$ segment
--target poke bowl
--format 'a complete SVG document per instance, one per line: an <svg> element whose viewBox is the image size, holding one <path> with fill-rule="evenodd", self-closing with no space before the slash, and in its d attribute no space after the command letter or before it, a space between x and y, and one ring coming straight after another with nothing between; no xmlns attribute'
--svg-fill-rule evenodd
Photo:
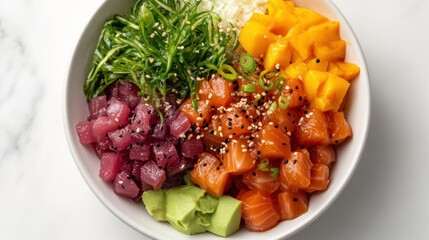
<svg viewBox="0 0 429 240"><path fill-rule="evenodd" d="M86 82L89 77L94 70L94 52L98 46L100 39L100 34L107 21L117 15L122 16L127 16L136 4L136 0L125 0L119 1L111 0L107 0L98 9L88 23L82 33L71 57L67 72L64 90L63 117L65 129L65 133L72 155L79 170L82 176L90 188L99 200L116 216L131 227L143 234L151 238L158 239L185 239L203 237L206 239L220 239L220 237L209 233L200 233L196 235L189 236L177 231L167 223L157 221L149 214L141 200L141 193L146 190L153 190L155 185L150 186L146 189L142 189L142 185L139 185L138 196L128 198L118 195L124 187L121 181L116 179L119 174L111 174L111 172L100 172L100 158L103 163L103 151L93 151L98 139L88 140L88 144L82 144L82 135L76 134L76 128L84 119L89 125L84 125L94 130L94 122L97 121L97 117L93 118L87 118L91 114L91 106L88 110L88 99L104 91L108 92L112 95L112 87L107 86L102 88L88 91L83 89L89 85ZM309 203L307 199L308 209L306 208L304 213L298 217L284 221L276 220L276 226L262 231L248 231L249 227L246 219L246 227L244 227L244 220L241 220L241 226L238 231L227 237L231 239L281 239L289 237L312 222L326 210L335 200L345 187L352 176L358 164L364 149L369 128L370 116L370 95L369 78L363 53L360 47L357 39L348 23L342 14L330 0L309 1L301 0L294 0L293 5L300 8L313 10L333 22L338 22L339 32L341 40L341 44L344 44L345 57L341 61L354 64L359 67L359 73L351 79L346 81L342 80L347 86L346 91L339 102L336 106L318 102L314 100L321 96L318 95L311 100L307 95L309 107L322 109L321 111L326 108L326 112L336 112L341 110L341 115L347 119L347 125L352 128L353 133L348 135L346 140L341 139L341 144L336 145L338 142L328 142L335 146L335 152L336 158L335 162L324 169L329 169L329 187L325 186L322 191L316 193L312 193ZM246 45L244 37L247 20L243 21L233 21L234 19L227 20L235 23L241 31L237 35L237 45L241 45L237 49L243 48L248 52L256 52L253 57L257 60L259 56L266 60L268 55L263 57L258 55L259 47L255 47ZM247 171L251 175L256 175L256 171L262 172L265 171L269 172L274 179L278 174L282 175L283 162L285 166L289 162L287 157L283 157L280 163L276 163L278 167L267 168L267 163L254 163L252 170ZM270 102L270 106L267 106L267 113L277 111L281 111L281 107L287 109L294 101L289 97L286 103L279 100L284 99L280 97ZM301 151L301 145L306 146L310 144L304 140L299 140L296 146L291 142L298 138L295 133L286 132L282 134L286 134L288 141L289 147L288 154L291 154L290 149L292 146L294 153ZM192 180L208 194L216 197L220 196L216 190L211 189L198 181L197 174L191 172ZM306 111L302 117L297 119L295 126L300 129L300 122L306 121L313 116L313 109L309 112ZM260 122L254 128L261 132L264 128L268 128L272 125L277 127L277 124L270 121L265 122ZM196 157L195 161L187 165L187 170L192 171L203 165L198 163L202 157ZM289 66L293 61L310 63L311 60L303 60L296 56L290 55L287 61ZM259 84L261 84L263 95L267 94L272 89L268 89L269 82L264 82ZM275 186L277 188L271 192L290 191L291 186L283 186L282 190L277 190L282 188L280 183ZM192 124L205 121L206 116L197 115ZM223 1L218 1L212 0L209 5L212 9L216 9L217 4L222 4ZM326 69L326 79L335 78L334 69L330 72ZM228 69L224 69L225 75L221 75L225 78L229 78L231 73L236 71ZM304 88L307 76L299 76L296 81L302 82ZM256 64L262 68L266 68L270 65L267 62L261 63L256 60ZM260 3L252 5L257 8L271 1L253 1ZM255 87L249 88L249 84L240 86L241 88L246 87L247 91L251 92L255 91ZM280 212L277 218L283 218L281 207L272 207ZM288 49L295 49L298 53L299 45L305 39ZM103 132L103 136L108 136L112 139L114 137L113 133ZM129 121L129 127L132 128L133 116L123 121ZM250 35L253 40L257 39L253 34L255 30L250 31ZM275 64L274 71L280 72L280 67ZM308 170L309 174L312 166L316 165L313 160ZM157 1L151 0L147 2L176 2L174 1ZM173 134L178 136L183 134L180 129L175 129L180 133ZM319 53L321 57L325 48L321 47ZM194 101L192 99L188 101L192 109ZM180 51L184 47L179 45L175 50ZM110 148L109 151L114 152L118 150L114 145L114 149ZM264 35L262 35L261 42L268 38ZM156 104L154 104L153 113L157 112ZM178 96L180 105L187 100L181 100ZM130 151L131 147L121 149L121 150ZM235 185L230 181L224 185ZM227 140L225 145L230 144L232 140ZM321 61L318 56L315 61L318 63ZM334 60L328 58L327 62L334 62ZM333 136L332 131L329 137L332 141ZM184 157L185 153L181 152L180 158ZM314 46L312 45L311 51L316 51ZM211 92L216 90L212 84ZM246 65L237 65L242 69ZM118 129L127 129L123 125ZM139 168L140 175L140 169L144 163L140 163ZM150 144L159 145L158 141ZM125 18L118 21L127 22ZM253 125L251 123L248 129L252 129ZM209 127L202 124L200 128ZM244 188L252 190L249 185ZM311 72L310 67L305 72ZM272 1L275 2L283 2L282 0ZM152 37L148 33L149 41ZM199 105L197 97L195 103ZM220 153L227 154L227 150ZM298 191L307 189L309 193L308 188L303 188ZM272 201L277 204L278 199ZM239 14L246 15L245 11ZM104 63L98 62L101 67ZM114 91L118 91L117 88L113 87ZM185 114L179 115L180 116L190 116ZM312 150L314 147L305 147ZM145 77L151 78L147 73ZM214 76L211 71L209 76ZM282 86L277 90L282 91ZM91 92L90 97L88 97L88 92ZM184 144L181 139L179 144ZM293 201L298 201L294 196ZM236 62L242 62L235 58ZM161 188L161 186L157 186L155 189ZM231 133L231 139L236 139L234 138ZM130 109L128 115L132 114ZM156 61L149 59L149 62ZM264 169L260 168L265 164ZM144 6L146 1L142 1ZM198 95L198 90L194 93ZM113 97L108 95L108 99ZM305 102L300 97L300 101ZM314 115L318 115L315 110ZM332 115L327 114L327 118ZM169 131L173 131L171 126ZM297 160L293 160L294 165ZM232 175L229 171L227 175ZM235 179L237 174L233 174ZM221 72L218 68L217 73ZM341 78L347 78L347 75ZM180 106L177 106L179 112ZM188 85L183 88L187 89ZM126 195L130 192L123 193ZM274 35L273 39L277 39ZM305 59L313 58L313 56ZM140 97L140 93L136 94ZM201 93L199 97L201 101ZM166 113L163 109L162 113ZM289 136L291 139L289 144ZM259 159L257 155L256 161ZM129 180L131 176L127 176ZM261 15L265 14L262 11ZM266 26L270 25L267 22ZM232 67L235 64L231 63ZM288 92L291 89L287 88ZM137 132L141 131L138 128ZM121 139L123 134L120 134ZM217 166L218 171L220 166ZM162 121L169 121L167 119ZM154 162L159 165L157 161ZM125 177L123 180L127 181ZM136 25L130 25L137 27ZM278 40L272 40L273 42Z"/></svg>

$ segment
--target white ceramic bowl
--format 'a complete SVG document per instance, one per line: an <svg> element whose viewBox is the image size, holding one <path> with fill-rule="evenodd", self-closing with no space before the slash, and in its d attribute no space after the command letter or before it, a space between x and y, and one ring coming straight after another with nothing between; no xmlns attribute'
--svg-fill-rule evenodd
<svg viewBox="0 0 429 240"><path fill-rule="evenodd" d="M81 120L88 116L87 104L83 92L83 84L90 67L93 53L104 22L115 14L121 14L129 12L131 7L135 0L107 0L97 11L84 29L70 61L64 92L64 109L63 114L66 136L74 159L83 177L94 193L107 208L120 219L141 233L156 239L188 239L202 236L201 234L190 237L176 231L166 223L156 222L146 211L143 204L137 204L128 199L117 196L112 190L112 186L98 178L99 161L93 150L89 147L81 145L75 132L75 125ZM341 37L349 43L347 47L347 61L355 63L361 67L360 76L351 83L349 103L347 109L347 117L353 129L353 138L337 150L337 160L331 173L331 182L329 187L325 192L312 195L308 212L295 220L281 222L274 228L268 231L260 233L250 232L244 229L233 235L228 239L282 239L290 236L310 223L328 208L344 188L351 177L360 159L364 148L369 127L370 111L370 91L368 74L363 54L357 40L348 23L331 1L327 0L310 1L306 0L296 0L297 5L315 10L332 20L337 20L341 22ZM205 239L221 239L209 233L203 235Z"/></svg>

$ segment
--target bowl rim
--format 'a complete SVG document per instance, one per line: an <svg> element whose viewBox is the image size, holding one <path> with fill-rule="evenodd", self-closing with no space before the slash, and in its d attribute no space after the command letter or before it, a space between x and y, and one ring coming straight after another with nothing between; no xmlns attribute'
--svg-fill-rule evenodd
<svg viewBox="0 0 429 240"><path fill-rule="evenodd" d="M95 19L98 12L110 2L109 0L104 0L95 10L80 32L71 49L68 55L68 59L65 66L63 86L62 109L62 116L64 131L68 146L80 174L83 178L87 185L102 204L114 215L123 222L138 232L150 238L160 239L164 238L155 231L147 228L144 232L135 222L126 221L127 217L122 213L118 207L108 204L108 200L101 194L89 176L86 176L83 165L79 159L77 152L76 143L73 142L71 137L74 133L74 126L71 126L68 115L68 103L69 93L68 88L70 83L71 65L76 55L76 49L81 43L85 33ZM353 164L348 168L348 172L343 180L339 185L334 193L330 195L312 215L309 219L300 224L288 233L275 235L272 239L281 239L292 236L313 222L333 204L338 197L343 191L353 176L364 152L370 128L371 104L371 94L370 78L366 60L360 43L353 29L345 17L332 0L323 0L335 13L350 32L350 37L355 43L358 58L362 58L362 63L360 75L361 77L360 81L365 81L368 91L364 92L366 101L364 106L366 117L361 119L364 123L364 130L362 140L358 145Z"/></svg>

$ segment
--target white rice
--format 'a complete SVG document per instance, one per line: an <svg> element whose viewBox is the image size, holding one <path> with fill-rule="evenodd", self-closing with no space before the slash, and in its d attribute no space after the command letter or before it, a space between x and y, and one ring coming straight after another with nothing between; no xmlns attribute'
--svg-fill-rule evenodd
<svg viewBox="0 0 429 240"><path fill-rule="evenodd" d="M209 10L219 14L223 21L232 23L239 31L250 18L254 12L261 13L266 13L267 9L267 4L268 0L203 0L199 8Z"/></svg>

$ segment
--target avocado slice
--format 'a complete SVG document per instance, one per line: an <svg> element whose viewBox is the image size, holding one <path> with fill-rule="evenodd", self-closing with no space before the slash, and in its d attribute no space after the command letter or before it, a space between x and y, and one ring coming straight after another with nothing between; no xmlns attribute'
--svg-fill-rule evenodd
<svg viewBox="0 0 429 240"><path fill-rule="evenodd" d="M146 191L144 192L142 197L143 203L144 203L149 214L154 217L157 221L166 221L165 197L165 190L161 189L162 190L152 191Z"/></svg>
<svg viewBox="0 0 429 240"><path fill-rule="evenodd" d="M197 211L201 212L204 214L210 213L214 213L218 205L218 199L209 195L205 195L205 196L201 198L198 202L197 207Z"/></svg>
<svg viewBox="0 0 429 240"><path fill-rule="evenodd" d="M189 235L209 231L220 236L226 237L239 230L241 215L241 202L236 199L229 196L224 196L216 198L204 193L205 191L194 185L186 185L165 190L149 191L144 192L142 198L148 212L158 221L168 221L176 230Z"/></svg>
<svg viewBox="0 0 429 240"><path fill-rule="evenodd" d="M205 232L208 227L203 225L199 223L206 222L200 215L196 214L199 200L204 197L205 191L195 186L186 185L181 187L172 188L166 191L166 201L165 199L166 207L166 218L169 223L177 230L181 232L189 235L198 233Z"/></svg>
<svg viewBox="0 0 429 240"><path fill-rule="evenodd" d="M229 196L223 196L218 199L218 205L216 210L213 214L211 220L211 225L206 229L209 231L219 236L226 237L234 233L238 230L240 226L241 216L241 205L242 205L241 201Z"/></svg>

